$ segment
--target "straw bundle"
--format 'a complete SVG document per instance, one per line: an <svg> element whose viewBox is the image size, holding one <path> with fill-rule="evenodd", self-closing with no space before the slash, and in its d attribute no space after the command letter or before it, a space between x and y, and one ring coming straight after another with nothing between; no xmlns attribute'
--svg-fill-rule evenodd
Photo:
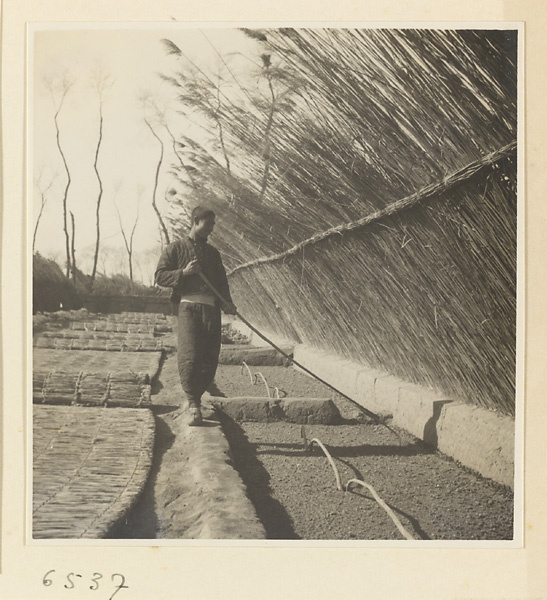
<svg viewBox="0 0 547 600"><path fill-rule="evenodd" d="M143 489L151 464L154 435L154 418L149 410L129 409L39 406L35 405L33 411L34 428L33 445L33 538L104 538L110 527L127 513Z"/></svg>
<svg viewBox="0 0 547 600"><path fill-rule="evenodd" d="M153 380L159 372L162 356L162 352L151 352L143 353L121 352L114 354L106 353L102 351L88 351L83 355L76 351L68 352L64 350L44 349L35 348L33 354L33 369L39 372L49 371L55 369L78 374L84 365L87 372L101 372L106 374L110 372L136 374L139 378Z"/></svg>
<svg viewBox="0 0 547 600"><path fill-rule="evenodd" d="M42 371L35 369L33 373L33 403L124 406L137 407L150 404L150 388L148 376L129 373L93 373L81 371L77 373L57 370Z"/></svg>

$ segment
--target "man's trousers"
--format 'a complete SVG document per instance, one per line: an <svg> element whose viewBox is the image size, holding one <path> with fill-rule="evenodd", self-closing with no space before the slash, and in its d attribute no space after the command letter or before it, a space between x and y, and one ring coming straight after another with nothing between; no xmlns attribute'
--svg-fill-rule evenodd
<svg viewBox="0 0 547 600"><path fill-rule="evenodd" d="M200 407L201 397L214 380L217 367L221 344L221 316L219 307L196 303L180 302L178 310L178 367L182 388L191 407Z"/></svg>

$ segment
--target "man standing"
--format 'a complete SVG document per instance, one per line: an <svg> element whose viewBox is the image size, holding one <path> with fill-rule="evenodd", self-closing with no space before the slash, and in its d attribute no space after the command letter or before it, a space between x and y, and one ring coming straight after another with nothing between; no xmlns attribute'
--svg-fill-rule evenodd
<svg viewBox="0 0 547 600"><path fill-rule="evenodd" d="M155 280L158 285L174 289L170 300L178 305L178 366L182 388L186 396L191 416L190 425L202 424L201 397L213 381L216 372L221 343L221 328L220 301L200 276L201 272L226 301L221 310L228 314L236 314L236 308L232 301L225 271L218 251L206 241L212 232L215 224L215 215L213 211L202 206L197 206L191 213L192 224L188 236L167 246L162 253L155 274Z"/></svg>

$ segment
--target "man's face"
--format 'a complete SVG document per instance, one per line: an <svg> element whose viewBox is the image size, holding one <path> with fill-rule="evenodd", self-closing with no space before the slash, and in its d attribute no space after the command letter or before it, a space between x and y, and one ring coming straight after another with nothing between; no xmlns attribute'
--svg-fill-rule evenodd
<svg viewBox="0 0 547 600"><path fill-rule="evenodd" d="M196 235L202 239L206 240L213 230L215 225L215 216L209 216L200 220L196 223L195 230Z"/></svg>

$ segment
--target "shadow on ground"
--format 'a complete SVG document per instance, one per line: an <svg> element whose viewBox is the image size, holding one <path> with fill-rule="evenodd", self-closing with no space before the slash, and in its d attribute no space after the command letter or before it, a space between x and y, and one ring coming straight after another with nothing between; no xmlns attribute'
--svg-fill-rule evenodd
<svg viewBox="0 0 547 600"><path fill-rule="evenodd" d="M229 442L234 465L247 488L247 494L254 506L258 516L265 529L267 539L301 539L295 532L290 518L282 505L272 497L269 483L270 477L268 473L257 458L255 446L249 442L242 428L233 420L223 414L220 418L222 427Z"/></svg>
<svg viewBox="0 0 547 600"><path fill-rule="evenodd" d="M113 526L106 538L111 539L155 539L161 536L159 531L160 525L155 510L155 500L154 493L158 472L164 455L171 447L175 439L175 435L162 415L177 409L172 406L170 407L161 407L158 411L154 410L156 430L152 464L148 478L142 493L134 506L122 520Z"/></svg>
<svg viewBox="0 0 547 600"><path fill-rule="evenodd" d="M373 445L365 444L357 446L326 446L333 457L355 457L378 456L411 456L433 454L435 450L421 443L414 443L405 446L391 445ZM259 446L271 446L271 449L260 450L256 454L265 454L291 456L300 455L302 452L302 444L294 443L267 443L261 442Z"/></svg>

